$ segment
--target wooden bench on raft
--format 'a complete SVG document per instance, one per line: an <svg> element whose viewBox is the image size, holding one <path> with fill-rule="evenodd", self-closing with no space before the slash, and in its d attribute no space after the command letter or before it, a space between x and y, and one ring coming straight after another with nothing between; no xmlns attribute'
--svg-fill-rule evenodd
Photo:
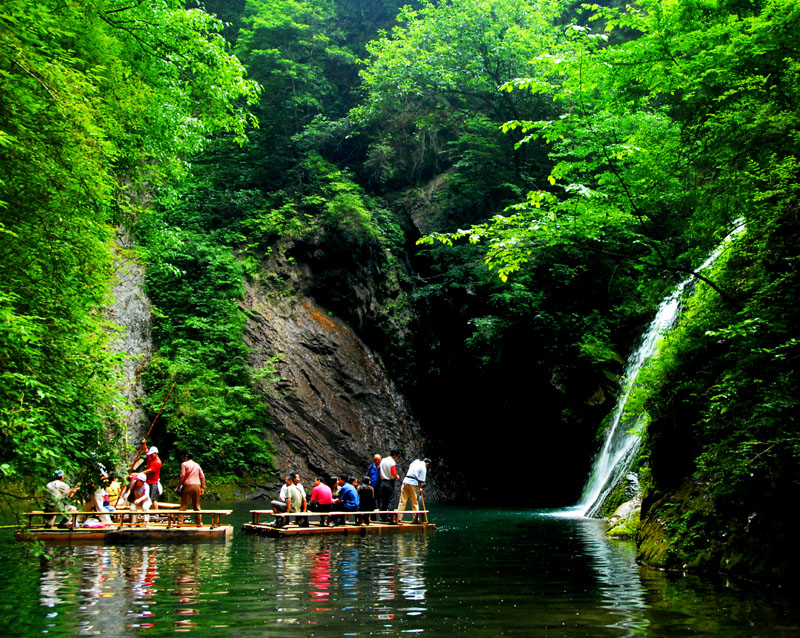
<svg viewBox="0 0 800 638"><path fill-rule="evenodd" d="M385 511L381 510L359 511L304 512L286 513L276 513L271 510L250 510L252 525L272 525L280 527L291 524L292 520L305 518L310 523L314 519L338 517L344 519L344 525L348 524L347 520L352 517L354 525L361 525L360 521L363 516L368 514L371 518L370 525L395 525L404 523L389 523L378 519L383 514L395 520L404 515L418 516L422 518L421 524L427 524L427 518L428 510L421 510L415 511L407 510L403 512L396 510ZM275 520L271 523L261 523L261 515L273 516Z"/></svg>
<svg viewBox="0 0 800 638"><path fill-rule="evenodd" d="M183 517L193 517L197 515L208 517L210 524L202 526L214 528L222 525L222 517L230 515L233 510L216 510L206 509L197 511L191 510L164 509L160 509L147 511L124 509L111 512L83 511L72 511L60 512L33 511L22 514L26 517L26 529L46 529L45 522L53 516L65 516L72 519L72 529L92 529L82 528L78 521L79 517L90 517L99 519L107 515L115 521L110 525L104 525L105 528L115 527L120 529L124 527L163 527L167 528L192 526L201 527L195 523L183 523ZM147 514L150 518L150 522L146 524L139 520ZM41 520L38 525L34 524L38 516Z"/></svg>

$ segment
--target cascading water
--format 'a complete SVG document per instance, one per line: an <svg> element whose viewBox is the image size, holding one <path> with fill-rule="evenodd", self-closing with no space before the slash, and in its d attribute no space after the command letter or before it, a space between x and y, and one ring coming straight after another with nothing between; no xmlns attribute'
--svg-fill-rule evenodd
<svg viewBox="0 0 800 638"><path fill-rule="evenodd" d="M575 508L576 512L588 517L596 517L610 492L629 469L641 446L641 430L646 423L647 414L627 414L625 407L642 366L657 353L661 337L674 327L679 315L681 299L686 289L696 279L692 276L682 282L660 305L657 314L644 334L640 347L628 358L624 374L624 385L612 415L603 446L596 456L580 501ZM743 221L737 219L737 226L711 254L696 272L700 272L711 266L719 257L728 243L745 228Z"/></svg>

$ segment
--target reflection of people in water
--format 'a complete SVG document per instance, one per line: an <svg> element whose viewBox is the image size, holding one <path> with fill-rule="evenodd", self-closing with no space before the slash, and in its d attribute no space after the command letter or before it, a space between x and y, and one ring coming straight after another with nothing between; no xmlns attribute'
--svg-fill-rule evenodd
<svg viewBox="0 0 800 638"><path fill-rule="evenodd" d="M312 604L317 604L329 601L330 596L331 574L331 553L330 548L319 552L312 553L310 559L310 595ZM318 608L312 607L311 611L330 611L330 608Z"/></svg>
<svg viewBox="0 0 800 638"><path fill-rule="evenodd" d="M176 587L174 591L178 601L182 606L175 609L175 613L181 616L193 616L199 614L199 610L192 606L198 601L201 583L199 574L198 563L200 559L197 547L193 546L190 552L192 557L186 557L181 554L181 568L176 572L175 581ZM176 628L185 628L196 627L197 623L188 619L181 619L172 622Z"/></svg>
<svg viewBox="0 0 800 638"><path fill-rule="evenodd" d="M358 589L359 563L359 549L353 546L343 547L340 555L338 564L339 568L339 581L341 593L344 598L353 599L357 598L359 594Z"/></svg>
<svg viewBox="0 0 800 638"><path fill-rule="evenodd" d="M404 538L399 540L396 553L397 557L397 569L401 595L408 601L424 603L427 594L424 568L425 564L420 555L420 548L424 547L418 538L412 539Z"/></svg>
<svg viewBox="0 0 800 638"><path fill-rule="evenodd" d="M64 602L59 596L59 590L64 587L67 582L66 574L62 571L54 568L50 568L44 570L40 579L40 605L47 607L53 607Z"/></svg>
<svg viewBox="0 0 800 638"><path fill-rule="evenodd" d="M148 599L152 598L152 589L156 582L158 575L156 559L156 551L144 546L142 550L141 562L131 570L131 589L137 598L142 599Z"/></svg>
<svg viewBox="0 0 800 638"><path fill-rule="evenodd" d="M52 558L42 560L39 570L39 599L29 601L25 598L13 604L33 606L30 626L40 627L49 635L84 635L123 636L137 630L157 627L160 633L194 627L203 608L200 604L209 593L203 590L202 582L208 573L212 579L227 571L232 551L231 544L189 544L155 546L137 545L57 547L47 548ZM26 635L32 633L15 625L13 633ZM299 591L307 591L308 579L307 574ZM300 557L306 570L308 551ZM39 604L43 607L43 613L34 611ZM25 614L30 607L20 607Z"/></svg>

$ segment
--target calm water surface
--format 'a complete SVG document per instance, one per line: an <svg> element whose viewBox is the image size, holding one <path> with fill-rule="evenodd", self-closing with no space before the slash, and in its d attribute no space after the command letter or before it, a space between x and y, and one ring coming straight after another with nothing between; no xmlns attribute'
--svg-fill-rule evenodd
<svg viewBox="0 0 800 638"><path fill-rule="evenodd" d="M6 534L0 541L0 634L19 636L159 636L185 632L198 636L348 636L422 634L432 636L770 636L800 636L800 616L793 601L779 591L693 576L670 575L636 566L632 544L606 541L602 522L553 516L546 513L434 508L438 530L424 535L402 534L356 538L321 537L274 539L246 536L238 530L252 504L235 504L237 530L229 543L50 548L51 559L32 558Z"/></svg>

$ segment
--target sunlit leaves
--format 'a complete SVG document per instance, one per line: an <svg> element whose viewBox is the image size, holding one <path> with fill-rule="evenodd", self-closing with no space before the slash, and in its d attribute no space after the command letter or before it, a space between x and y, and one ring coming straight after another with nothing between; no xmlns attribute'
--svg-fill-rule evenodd
<svg viewBox="0 0 800 638"><path fill-rule="evenodd" d="M117 425L118 394L114 379L119 361L107 344L115 329L105 321L102 308L109 304L114 226L121 214L136 215L143 190L152 189L164 177L182 174L187 151L198 148L209 133L221 129L241 137L248 122L245 104L256 96L256 84L245 79L241 64L228 53L217 19L173 0L67 2L10 0L0 8L0 178L0 292L5 346L0 353L0 417L2 421L2 458L16 474L46 475L55 464L81 463Z"/></svg>
<svg viewBox="0 0 800 638"><path fill-rule="evenodd" d="M530 58L539 53L545 42L556 7L556 2L514 2L503 0L451 0L438 3L424 3L420 9L405 7L398 18L399 25L385 36L368 44L369 57L361 73L366 95L365 101L350 114L360 126L379 130L371 141L371 153L391 158L393 180L417 180L456 163L457 173L465 176L453 189L467 194L467 202L481 197L470 188L470 182L484 186L480 169L463 161L465 138L499 148L505 145L506 166L502 166L496 152L494 161L482 154L480 159L491 162L511 179L518 174L527 157L523 154L513 158L513 140L497 139L499 125L512 118L530 117L540 109L540 102L529 94L508 94L497 91L499 86L522 72ZM492 126L475 127L479 116ZM382 162L380 180L385 181L386 167Z"/></svg>

